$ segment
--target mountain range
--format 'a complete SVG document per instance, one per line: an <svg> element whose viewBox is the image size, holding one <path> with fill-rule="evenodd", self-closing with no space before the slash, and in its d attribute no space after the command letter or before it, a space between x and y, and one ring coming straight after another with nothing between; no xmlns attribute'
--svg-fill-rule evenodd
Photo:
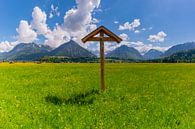
<svg viewBox="0 0 195 129"><path fill-rule="evenodd" d="M91 57L93 58L96 57L95 55L90 52L86 49L85 49L79 45L79 44L72 40L70 42L66 43L63 44L49 53L50 56L65 56L70 58L74 58L74 57L78 58Z"/></svg>
<svg viewBox="0 0 195 129"><path fill-rule="evenodd" d="M62 44L62 45L55 49L52 49L51 47L34 43L24 44L26 43L21 43L14 47L11 51L2 53L0 54L0 58L1 60L16 61L34 61L39 60L39 59L44 57L45 56L61 56L69 58L77 58L92 57L96 57L96 56L76 43L76 42L71 40L67 43Z"/></svg>
<svg viewBox="0 0 195 129"><path fill-rule="evenodd" d="M143 55L143 58L146 60L156 59L161 58L161 57L164 53L160 51L153 49L150 50Z"/></svg>
<svg viewBox="0 0 195 129"><path fill-rule="evenodd" d="M21 43L16 46L10 51L9 52L1 53L1 59L6 60L23 60L27 61L36 60L39 58L40 58L52 50L49 46L43 45L32 43L27 44L23 43Z"/></svg>
<svg viewBox="0 0 195 129"><path fill-rule="evenodd" d="M107 54L106 57L112 58L125 59L143 60L150 60L157 59L161 59L172 56L174 54L180 52L185 52L195 49L195 42L186 42L188 43L180 44L176 45L168 49L167 51L163 52L153 49L150 50L143 55L142 55L135 49L130 47L124 46L119 47L112 51Z"/></svg>
<svg viewBox="0 0 195 129"><path fill-rule="evenodd" d="M167 50L163 55L163 57L167 57L170 56L175 53L183 51L188 51L194 49L195 49L195 42L187 42L187 43L176 45Z"/></svg>
<svg viewBox="0 0 195 129"><path fill-rule="evenodd" d="M190 55L189 53L190 53L194 52L190 50L194 50L195 52L195 42L186 42L188 43L180 44L176 45L168 49L167 51L163 52L153 49L150 50L143 55L142 55L135 49L130 47L124 46L124 45L110 52L105 56L108 58L113 58L122 59L126 59L143 60L148 60L161 59L165 58L170 57L175 54L179 52L188 53ZM188 52L189 50L190 52Z"/></svg>
<svg viewBox="0 0 195 129"><path fill-rule="evenodd" d="M44 45L34 43L24 44L26 43L21 43L14 47L11 51L2 53L0 53L0 60L17 61L35 61L46 56L62 57L71 58L86 58L84 57L91 58L96 58L97 56L91 52L86 49L82 47L77 43L72 40L67 43L62 44L62 45L55 49L52 49L51 47ZM140 54L139 51L132 47L130 47L123 45L119 47L112 51L108 52L105 56L107 58L113 58L122 59L127 60L125 59L138 60L149 60L166 58L171 57L171 58L175 57L179 58L178 56L182 54L178 54L179 52L183 52L184 53L190 51L191 53L193 54L187 54L187 56L189 56L193 57L194 52L189 50L195 50L195 42L189 42L182 44L176 45L172 47L163 53L163 52L153 49L150 50L143 55ZM171 55L177 54L177 56L173 56Z"/></svg>
<svg viewBox="0 0 195 129"><path fill-rule="evenodd" d="M119 47L112 51L107 54L106 55L107 58L112 58L125 59L129 59L142 60L143 58L141 54L140 55L139 51L132 47L129 47L125 45L121 45L123 46Z"/></svg>
<svg viewBox="0 0 195 129"><path fill-rule="evenodd" d="M181 51L173 54L170 56L166 57L161 60L163 62L169 62L173 63L180 62L191 62L195 63L195 49L191 49L193 50L183 51Z"/></svg>

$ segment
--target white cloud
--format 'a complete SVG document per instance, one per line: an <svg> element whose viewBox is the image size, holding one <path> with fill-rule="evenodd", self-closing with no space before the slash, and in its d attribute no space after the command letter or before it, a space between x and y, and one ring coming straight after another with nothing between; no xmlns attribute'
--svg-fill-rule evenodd
<svg viewBox="0 0 195 129"><path fill-rule="evenodd" d="M118 24L120 22L118 21L114 21L114 24Z"/></svg>
<svg viewBox="0 0 195 129"><path fill-rule="evenodd" d="M48 38L45 40L45 44L53 48L56 48L64 43L68 42L69 40L70 42L70 35L65 31L58 25L57 24L55 29L54 27L54 30L50 32L44 37Z"/></svg>
<svg viewBox="0 0 195 129"><path fill-rule="evenodd" d="M60 25L56 24L56 25L53 30L50 30L46 22L47 22L47 17L46 13L42 11L39 7L35 7L32 13L33 21L32 20L32 25L33 29L37 30L38 35L43 35L46 39L44 43L44 44L48 45L53 48L55 48L59 46L64 43L68 42L70 40L70 36L68 32L64 31ZM53 16L55 12L57 16L58 7L54 7L54 5L51 5L52 13ZM51 16L51 13L50 14Z"/></svg>
<svg viewBox="0 0 195 129"><path fill-rule="evenodd" d="M164 42L165 39L167 35L165 32L162 31L160 32L156 35L150 35L148 39L150 42Z"/></svg>
<svg viewBox="0 0 195 129"><path fill-rule="evenodd" d="M122 41L125 41L129 39L128 35L124 33L123 33L118 36L124 40Z"/></svg>
<svg viewBox="0 0 195 129"><path fill-rule="evenodd" d="M45 34L49 32L50 31L46 22L47 21L47 17L46 13L42 11L39 7L35 7L33 10L32 15L33 20L32 21L32 28L38 31L36 32L39 34Z"/></svg>
<svg viewBox="0 0 195 129"><path fill-rule="evenodd" d="M125 45L129 47L133 47L138 50L141 54L143 54L151 49L155 49L161 51L165 51L171 47L166 47L156 46L152 44L144 44L146 43L139 41L133 42L127 41L122 42L120 45L116 46L119 47L122 45Z"/></svg>
<svg viewBox="0 0 195 129"><path fill-rule="evenodd" d="M64 17L64 22L63 29L68 32L69 32L72 37L76 37L78 39L87 34L88 31L89 33L92 25L94 29L96 25L92 22L94 22L94 18L92 16L93 11L98 8L100 4L100 0L76 0L77 6L76 8L73 8L66 12L65 16Z"/></svg>
<svg viewBox="0 0 195 129"><path fill-rule="evenodd" d="M2 42L0 42L0 52L7 52L13 49L18 43L16 40L16 42L12 42L4 41Z"/></svg>
<svg viewBox="0 0 195 129"><path fill-rule="evenodd" d="M56 5L56 8L52 3L51 8L51 10L49 14L49 17L50 19L54 17L55 15L59 17L60 15L59 9Z"/></svg>
<svg viewBox="0 0 195 129"><path fill-rule="evenodd" d="M151 27L147 28L142 28L141 31L145 31L149 30L149 31L153 29L154 28Z"/></svg>
<svg viewBox="0 0 195 129"><path fill-rule="evenodd" d="M151 30L154 28L152 27L147 28L150 30Z"/></svg>
<svg viewBox="0 0 195 129"><path fill-rule="evenodd" d="M37 38L37 34L28 23L27 21L23 20L21 20L20 23L19 28L16 29L19 35L18 36L18 41L24 43L30 43L34 42Z"/></svg>
<svg viewBox="0 0 195 129"><path fill-rule="evenodd" d="M135 30L134 32L135 34L139 34L140 32L140 30Z"/></svg>
<svg viewBox="0 0 195 129"><path fill-rule="evenodd" d="M54 15L52 14L54 13L50 13L49 16L50 19L53 18Z"/></svg>
<svg viewBox="0 0 195 129"><path fill-rule="evenodd" d="M125 25L120 25L119 28L119 30L127 30L132 31L130 30L135 30L135 28L139 27L141 25L140 20L141 19L136 19L131 23L127 22L123 24Z"/></svg>
<svg viewBox="0 0 195 129"><path fill-rule="evenodd" d="M163 52L170 48L171 47L166 47L156 46L152 44L144 44L143 42L139 41L135 42L132 42L130 43L132 47L134 47L142 54L143 54L151 49L155 49Z"/></svg>
<svg viewBox="0 0 195 129"><path fill-rule="evenodd" d="M98 19L94 18L92 19L92 23L96 24L100 22Z"/></svg>

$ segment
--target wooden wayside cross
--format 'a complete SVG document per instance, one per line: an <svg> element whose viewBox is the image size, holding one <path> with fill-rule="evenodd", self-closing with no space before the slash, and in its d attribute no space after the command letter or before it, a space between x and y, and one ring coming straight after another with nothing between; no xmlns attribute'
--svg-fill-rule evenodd
<svg viewBox="0 0 195 129"><path fill-rule="evenodd" d="M86 36L82 39L82 42L85 43L89 41L99 41L100 43L100 61L101 65L99 66L101 66L100 73L100 77L101 75L100 80L101 78L100 82L100 86L101 90L103 90L104 92L105 88L104 73L104 44L105 40L107 42L115 42L119 43L123 40L105 27L103 26L101 26Z"/></svg>

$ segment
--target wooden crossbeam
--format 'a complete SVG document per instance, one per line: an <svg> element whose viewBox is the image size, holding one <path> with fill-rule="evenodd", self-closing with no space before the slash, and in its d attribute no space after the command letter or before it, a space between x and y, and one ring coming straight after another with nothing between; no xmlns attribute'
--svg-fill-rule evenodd
<svg viewBox="0 0 195 129"><path fill-rule="evenodd" d="M89 41L100 41L101 40L111 42L115 42L115 39L114 39L110 37L92 37L87 40Z"/></svg>
<svg viewBox="0 0 195 129"><path fill-rule="evenodd" d="M88 39L97 35L100 34L100 30L101 31L106 35L107 35L113 39L115 40L115 42L119 43L123 40L105 27L104 26L100 26L100 27L93 31L82 39L82 40L85 44L88 40Z"/></svg>

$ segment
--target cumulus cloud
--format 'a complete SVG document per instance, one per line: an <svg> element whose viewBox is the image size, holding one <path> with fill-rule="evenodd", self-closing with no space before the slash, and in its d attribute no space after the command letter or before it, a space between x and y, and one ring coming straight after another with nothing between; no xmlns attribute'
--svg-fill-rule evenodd
<svg viewBox="0 0 195 129"><path fill-rule="evenodd" d="M23 20L21 20L20 23L19 28L16 29L19 35L18 34L18 38L17 36L19 42L26 43L30 43L36 40L37 38L37 33L32 29L31 25L29 25L27 21Z"/></svg>
<svg viewBox="0 0 195 129"><path fill-rule="evenodd" d="M16 42L12 42L4 41L2 42L0 42L0 52L7 52L13 49L18 43L16 40Z"/></svg>
<svg viewBox="0 0 195 129"><path fill-rule="evenodd" d="M46 22L47 21L47 17L46 13L42 11L39 7L35 7L33 10L32 15L33 20L32 21L32 28L38 31L36 32L39 34L45 34L49 32L50 31Z"/></svg>
<svg viewBox="0 0 195 129"><path fill-rule="evenodd" d="M165 32L162 31L157 34L155 35L150 35L148 39L150 42L164 42L165 39L167 35Z"/></svg>
<svg viewBox="0 0 195 129"><path fill-rule="evenodd" d="M32 16L33 20L32 21L32 25L33 29L37 30L37 34L39 35L43 35L46 39L43 43L53 48L55 48L59 46L64 43L68 42L70 40L70 36L69 33L64 30L63 30L61 26L57 24L56 25L53 30L50 30L46 22L47 22L47 17L46 13L39 8L40 7L36 7L33 9ZM50 15L58 12L58 7L54 7L54 5L51 5L51 8L52 12L50 12Z"/></svg>
<svg viewBox="0 0 195 129"><path fill-rule="evenodd" d="M48 38L45 40L45 44L53 48L55 48L59 46L64 43L68 42L70 39L70 35L65 31L58 25L54 28L54 30L50 32L44 37Z"/></svg>
<svg viewBox="0 0 195 129"><path fill-rule="evenodd" d="M90 31L92 25L94 30L96 25L93 23L94 19L92 16L93 11L97 8L98 8L100 4L100 0L76 0L77 7L75 8L73 8L66 12L65 16L64 17L64 22L63 29L68 32L69 32L72 37L76 37L77 38L83 36L88 32Z"/></svg>
<svg viewBox="0 0 195 129"><path fill-rule="evenodd" d="M135 30L135 28L139 27L141 25L140 20L141 19L136 19L131 23L127 22L122 25L119 26L119 30L127 30L132 31L130 30Z"/></svg>

